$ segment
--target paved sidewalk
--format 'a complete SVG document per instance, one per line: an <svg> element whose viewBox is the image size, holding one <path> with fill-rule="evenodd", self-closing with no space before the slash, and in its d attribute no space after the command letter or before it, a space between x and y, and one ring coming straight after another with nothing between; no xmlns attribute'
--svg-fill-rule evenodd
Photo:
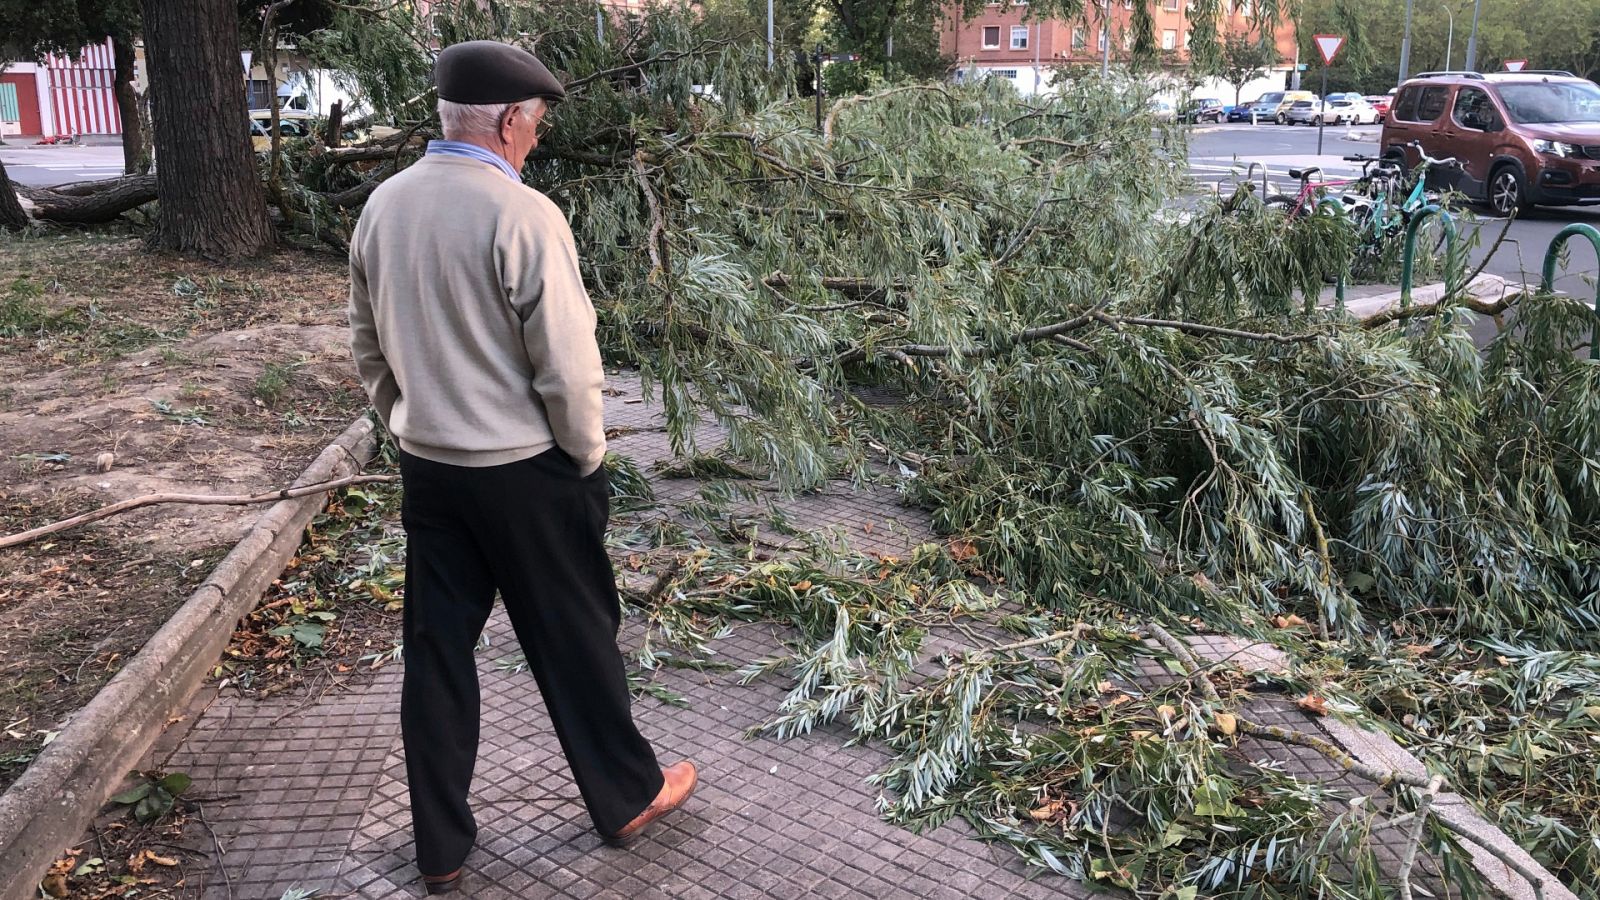
<svg viewBox="0 0 1600 900"><path fill-rule="evenodd" d="M591 829L531 676L496 664L517 649L508 624L497 608L480 655L483 734L472 799L481 829L464 888L465 896L484 898L607 897L755 898L808 896L881 898L1089 897L1088 887L1024 865L1010 849L977 842L959 821L921 836L885 823L874 811L878 792L864 780L888 759L877 747L848 746L841 728L787 741L744 737L746 729L769 720L788 688L779 678L740 687L735 673L665 669L656 680L690 702L684 710L645 697L634 704L642 728L666 761L688 756L701 766L702 786L688 806L627 850L605 848ZM394 665L363 686L312 702L292 697L260 702L222 695L199 715L190 734L161 766L193 775L196 793L238 798L206 805L207 817L227 855L205 878L204 897L277 900L290 888L317 889L319 896L379 898L423 895L413 853L398 726L400 668ZM925 515L901 506L888 489L854 492L842 485L781 504L797 529L839 529L859 551L901 555L931 535ZM609 425L640 430L615 438L611 447L645 467L669 454L656 411L639 402L637 380L612 379L623 394L606 399ZM720 658L737 665L779 651L781 636L768 626L748 626L713 643ZM1336 781L1344 776L1332 762L1299 748L1259 745L1245 748L1252 758L1279 758L1292 770ZM1306 716L1266 703L1250 711L1266 722L1306 727ZM662 501L688 500L698 486L690 480L657 482ZM639 625L627 623L621 639L625 648L638 645Z"/></svg>

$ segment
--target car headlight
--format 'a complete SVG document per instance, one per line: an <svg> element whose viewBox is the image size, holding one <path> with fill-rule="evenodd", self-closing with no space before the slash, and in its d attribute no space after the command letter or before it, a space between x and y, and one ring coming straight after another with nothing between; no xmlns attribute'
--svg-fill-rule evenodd
<svg viewBox="0 0 1600 900"><path fill-rule="evenodd" d="M1533 149L1537 152L1560 157L1574 156L1578 154L1578 148L1572 144L1558 141L1540 140L1534 140L1532 143Z"/></svg>

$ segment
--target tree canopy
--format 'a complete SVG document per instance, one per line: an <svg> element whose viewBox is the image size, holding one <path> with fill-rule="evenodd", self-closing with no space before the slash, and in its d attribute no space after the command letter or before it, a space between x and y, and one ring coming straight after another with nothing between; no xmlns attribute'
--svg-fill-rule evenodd
<svg viewBox="0 0 1600 900"><path fill-rule="evenodd" d="M48 53L74 54L86 46L104 41L109 36L130 37L139 31L139 0L0 0L0 57L10 54L17 58L34 60Z"/></svg>

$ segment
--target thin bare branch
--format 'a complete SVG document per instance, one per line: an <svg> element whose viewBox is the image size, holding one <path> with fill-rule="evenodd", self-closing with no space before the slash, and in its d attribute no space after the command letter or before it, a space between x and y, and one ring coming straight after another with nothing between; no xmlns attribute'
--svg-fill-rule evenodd
<svg viewBox="0 0 1600 900"><path fill-rule="evenodd" d="M400 476L390 475L353 475L348 477L302 486L275 489L271 491L247 495L220 495L165 493L150 494L123 500L77 516L10 535L0 536L0 549L15 547L55 534L139 508L161 504L218 505L248 505L290 499L361 484L397 482Z"/></svg>

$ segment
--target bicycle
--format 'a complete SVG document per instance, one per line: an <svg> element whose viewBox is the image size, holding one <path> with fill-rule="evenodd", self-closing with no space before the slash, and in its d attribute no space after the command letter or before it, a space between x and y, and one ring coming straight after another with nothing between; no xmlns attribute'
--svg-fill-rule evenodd
<svg viewBox="0 0 1600 900"><path fill-rule="evenodd" d="M1402 161L1395 158L1377 158L1358 154L1344 157L1345 161L1358 162L1363 165L1363 179L1367 189L1364 195L1341 198L1341 202L1352 221L1363 234L1363 246L1378 246L1404 231L1417 212L1439 201L1441 195L1426 188L1427 174L1433 168L1461 167L1459 160L1453 157L1435 158L1428 156L1417 141L1407 145L1419 155L1419 167L1412 173L1408 173ZM1413 177L1408 190L1407 177ZM1404 200L1398 199L1404 190Z"/></svg>
<svg viewBox="0 0 1600 900"><path fill-rule="evenodd" d="M1359 235L1359 252L1379 256L1391 238L1403 233L1416 213L1439 200L1439 194L1426 190L1427 173L1430 168L1460 166L1455 157L1434 158L1427 155L1417 141L1406 145L1418 153L1419 167L1409 173L1401 160L1360 155L1345 156L1343 160L1362 164L1362 174L1357 178L1315 181L1311 180L1322 171L1319 167L1288 171L1301 184L1295 196L1280 194L1266 199L1265 206L1285 209L1288 219L1310 214L1319 209L1330 188L1357 185L1360 191L1333 196ZM1397 199L1406 190L1404 200Z"/></svg>

